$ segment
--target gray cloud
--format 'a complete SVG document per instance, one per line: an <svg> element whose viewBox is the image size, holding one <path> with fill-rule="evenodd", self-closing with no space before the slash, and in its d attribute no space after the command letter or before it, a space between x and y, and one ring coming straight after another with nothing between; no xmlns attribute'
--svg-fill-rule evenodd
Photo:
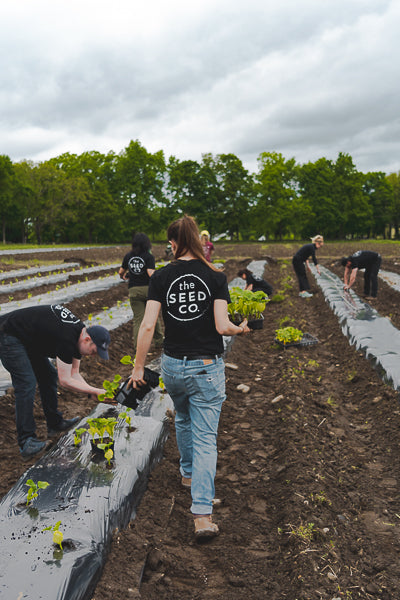
<svg viewBox="0 0 400 600"><path fill-rule="evenodd" d="M0 152L16 160L23 158L43 160L59 153L92 150L120 152L132 139L139 139L149 151L164 150L167 155L198 160L203 152L234 152L253 170L260 152L275 150L302 163L324 156L335 158L340 151L350 153L361 170L399 170L399 121L397 117L397 99L400 91L396 63L400 10L393 0L341 0L335 1L305 0L300 4L291 0L280 3L257 0L247 4L232 0L174 1L149 0L140 10L129 0L116 0L112 7L106 1L59 1L56 5L47 0L21 0L18 7L6 6L0 22L0 50L3 58L0 72Z"/></svg>

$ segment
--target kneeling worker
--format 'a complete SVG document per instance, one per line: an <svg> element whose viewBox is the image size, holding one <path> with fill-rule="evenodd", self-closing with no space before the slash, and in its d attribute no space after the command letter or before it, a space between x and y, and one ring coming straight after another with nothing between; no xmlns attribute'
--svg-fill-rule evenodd
<svg viewBox="0 0 400 600"><path fill-rule="evenodd" d="M102 359L108 359L109 333L103 326L88 327L67 308L61 305L47 305L19 309L0 317L0 358L5 368L10 372L15 393L16 419L18 441L22 458L26 460L37 455L47 447L47 442L39 440L36 435L36 427L33 414L35 392L37 383L50 437L73 426L79 420L79 416L68 420L63 418L57 407L57 379L61 386L73 391L97 396L105 391L101 388L93 387L87 383L79 372L81 357L98 354ZM49 357L56 359L56 367L49 361Z"/></svg>

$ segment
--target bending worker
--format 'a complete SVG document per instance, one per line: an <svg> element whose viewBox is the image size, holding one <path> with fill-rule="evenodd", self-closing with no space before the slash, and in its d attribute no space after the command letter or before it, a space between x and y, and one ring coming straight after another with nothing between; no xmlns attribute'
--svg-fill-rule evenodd
<svg viewBox="0 0 400 600"><path fill-rule="evenodd" d="M0 356L3 366L10 372L15 393L16 421L18 441L22 458L26 460L37 455L47 447L48 443L37 438L33 410L36 387L37 383L50 437L73 426L80 418L64 419L57 405L57 378L61 386L73 391L95 396L104 393L103 389L89 385L79 372L81 357L98 354L102 359L108 359L109 333L104 327L96 325L88 328L68 309L61 305L45 305L16 310L0 317ZM49 357L56 359L56 367L49 361Z"/></svg>
<svg viewBox="0 0 400 600"><path fill-rule="evenodd" d="M344 289L349 290L355 282L358 270L364 268L364 295L366 299L376 298L378 287L378 274L381 264L381 257L377 252L365 250L361 251L359 250L352 255L341 259L341 264L345 267L344 274Z"/></svg>
<svg viewBox="0 0 400 600"><path fill-rule="evenodd" d="M322 235L317 235L310 239L312 243L303 245L296 253L293 257L292 262L294 270L298 279L299 287L299 296L305 298L311 297L313 294L309 292L310 286L307 278L306 267L311 272L308 260L311 257L317 270L318 274L320 274L318 263L315 253L317 250L323 246L324 240Z"/></svg>

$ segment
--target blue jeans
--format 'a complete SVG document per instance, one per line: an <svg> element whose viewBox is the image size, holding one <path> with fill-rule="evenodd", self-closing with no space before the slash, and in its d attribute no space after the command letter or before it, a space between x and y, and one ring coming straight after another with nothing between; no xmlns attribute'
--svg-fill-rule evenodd
<svg viewBox="0 0 400 600"><path fill-rule="evenodd" d="M15 393L16 419L18 442L21 447L28 438L36 436L36 426L33 414L33 410L36 387L38 383L42 404L48 427L56 427L62 419L62 415L57 408L57 371L47 357L28 353L24 345L15 337L2 332L0 336L0 358L3 366L10 372Z"/></svg>
<svg viewBox="0 0 400 600"><path fill-rule="evenodd" d="M215 493L214 481L217 461L217 433L222 404L226 397L225 392L225 366L222 358L216 358L211 361L199 359L193 360L172 358L163 354L161 365L162 377L168 392L173 400L176 412L175 422L177 443L180 455L180 473L186 477L191 477L192 481L191 489L192 499L191 513L207 515L212 513L212 503Z"/></svg>

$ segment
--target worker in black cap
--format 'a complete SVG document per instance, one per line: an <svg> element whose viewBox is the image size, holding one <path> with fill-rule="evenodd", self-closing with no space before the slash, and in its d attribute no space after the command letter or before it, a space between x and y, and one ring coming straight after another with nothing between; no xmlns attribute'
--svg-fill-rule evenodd
<svg viewBox="0 0 400 600"><path fill-rule="evenodd" d="M18 309L0 317L0 358L4 367L10 372L15 393L16 419L18 441L22 458L26 460L39 454L48 446L48 442L39 440L36 435L36 428L33 412L35 392L38 385L49 437L71 428L80 418L64 419L57 406L57 383L70 390L96 396L105 392L102 388L93 387L86 382L79 371L81 356L97 355L108 360L109 332L103 327L98 325L86 328L84 323L67 308L57 304ZM55 368L49 358L55 359Z"/></svg>

